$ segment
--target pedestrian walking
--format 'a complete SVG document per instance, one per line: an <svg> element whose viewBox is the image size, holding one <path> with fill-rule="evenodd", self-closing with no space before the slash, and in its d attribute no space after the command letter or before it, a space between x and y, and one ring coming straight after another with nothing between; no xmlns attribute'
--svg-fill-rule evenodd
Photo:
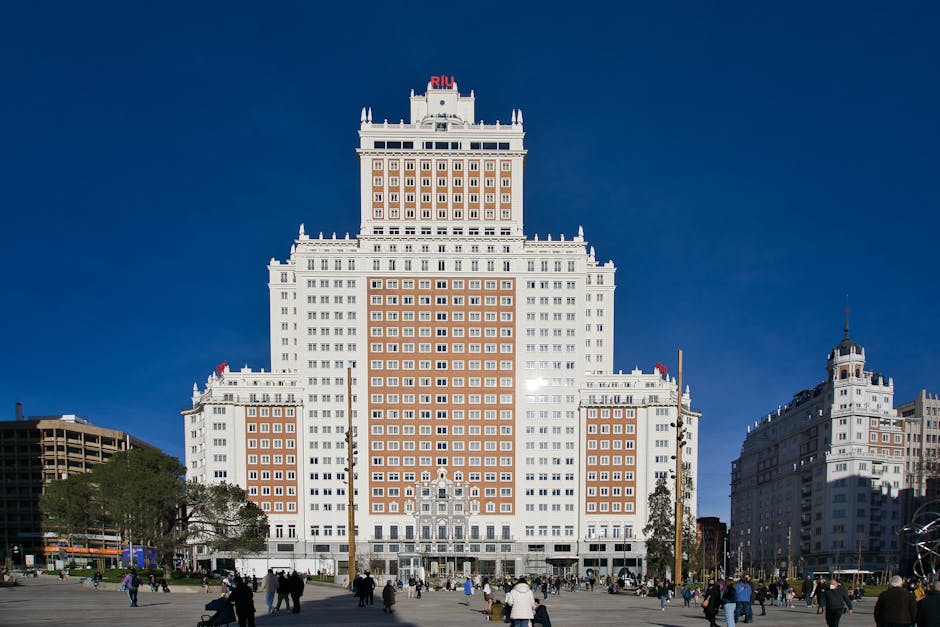
<svg viewBox="0 0 940 627"><path fill-rule="evenodd" d="M736 610L736 620L739 616L744 618L744 623L748 623L752 622L753 617L751 601L752 593L752 589L749 576L745 575L735 586Z"/></svg>
<svg viewBox="0 0 940 627"><path fill-rule="evenodd" d="M374 590L376 586L375 582L370 573L370 571L366 571L365 576L359 584L363 591L363 605L368 604L370 606L374 604Z"/></svg>
<svg viewBox="0 0 940 627"><path fill-rule="evenodd" d="M825 613L825 618L827 627L839 627L839 623L844 613L853 613L853 607L851 599L843 586L841 586L836 578L832 578L821 599L823 612Z"/></svg>
<svg viewBox="0 0 940 627"><path fill-rule="evenodd" d="M515 585L506 596L506 605L511 605L510 620L513 627L529 627L529 623L534 617L535 601L534 596L524 577L520 577Z"/></svg>
<svg viewBox="0 0 940 627"><path fill-rule="evenodd" d="M665 606L669 599L669 586L668 581L664 580L657 580L656 589L656 594L659 600L661 611L665 611Z"/></svg>
<svg viewBox="0 0 940 627"><path fill-rule="evenodd" d="M900 576L894 575L889 582L889 588L880 594L874 606L874 619L877 627L908 627L916 621L918 610L917 603L913 594L904 588L904 581Z"/></svg>
<svg viewBox="0 0 940 627"><path fill-rule="evenodd" d="M236 613L238 619L239 627L256 627L255 620L255 607L253 601L253 594L252 590L242 578L236 575L234 578L234 587L227 600L234 605Z"/></svg>
<svg viewBox="0 0 940 627"><path fill-rule="evenodd" d="M807 575L803 580L802 584L802 588L803 598L805 602L807 607L811 607L813 603L813 599L814 583L811 577Z"/></svg>
<svg viewBox="0 0 940 627"><path fill-rule="evenodd" d="M416 579L414 575L410 575L408 581L408 595L407 593L408 598L413 598L415 594L416 586Z"/></svg>
<svg viewBox="0 0 940 627"><path fill-rule="evenodd" d="M267 614L272 614L274 610L274 601L277 588L277 578L272 569L269 568L267 573L263 578L261 584L260 589L264 596L264 599L267 610Z"/></svg>
<svg viewBox="0 0 940 627"><path fill-rule="evenodd" d="M473 594L473 584L470 578L467 577L463 585L463 590L465 597L465 604L469 607L470 605L471 597Z"/></svg>
<svg viewBox="0 0 940 627"><path fill-rule="evenodd" d="M818 614L823 612L823 598L829 587L825 578L820 578L816 583L814 590L815 603L816 605Z"/></svg>
<svg viewBox="0 0 940 627"><path fill-rule="evenodd" d="M292 600L293 608L292 613L300 613L300 597L302 596L305 586L304 581L296 571L293 571L288 580L288 589Z"/></svg>
<svg viewBox="0 0 940 627"><path fill-rule="evenodd" d="M709 623L709 627L717 627L716 620L717 615L721 602L721 590L713 577L708 582L703 594L704 597L701 606L705 616Z"/></svg>
<svg viewBox="0 0 940 627"><path fill-rule="evenodd" d="M277 603L274 612L275 614L280 611L282 602L283 602L287 611L291 611L290 602L290 583L282 570L278 575L277 580L277 586L276 590L277 594Z"/></svg>
<svg viewBox="0 0 940 627"><path fill-rule="evenodd" d="M730 579L726 579L722 591L721 601L726 621L726 627L735 627L735 617L737 609L736 596L736 591L733 583Z"/></svg>
<svg viewBox="0 0 940 627"><path fill-rule="evenodd" d="M761 610L760 616L765 616L766 614L765 605L768 593L767 588L762 580L758 585L754 593L754 597L760 606Z"/></svg>
<svg viewBox="0 0 940 627"><path fill-rule="evenodd" d="M138 591L141 584L141 580L135 569L132 569L128 572L127 572L121 583L127 593L130 603L130 607L138 607Z"/></svg>
<svg viewBox="0 0 940 627"><path fill-rule="evenodd" d="M392 613L393 611L392 607L395 603L396 589L389 578L382 592L383 606L383 612Z"/></svg>

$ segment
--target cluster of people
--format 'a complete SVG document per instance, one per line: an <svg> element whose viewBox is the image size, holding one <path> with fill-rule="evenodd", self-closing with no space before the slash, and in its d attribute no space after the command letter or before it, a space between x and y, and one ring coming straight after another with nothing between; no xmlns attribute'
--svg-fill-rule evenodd
<svg viewBox="0 0 940 627"><path fill-rule="evenodd" d="M940 581L936 581L925 591L923 582L916 580L906 582L899 576L893 576L890 581L888 589L880 594L874 608L874 617L877 627L886 627L907 626L915 624L919 627L940 627Z"/></svg>
<svg viewBox="0 0 940 627"><path fill-rule="evenodd" d="M155 575L151 573L148 578L148 583L151 591L156 592L161 590L165 593L169 593L170 589L166 579L162 577L158 579Z"/></svg>
<svg viewBox="0 0 940 627"><path fill-rule="evenodd" d="M768 599L776 606L792 608L796 592L786 581L774 582L766 586L760 581L755 588L747 575L735 582L730 579L722 580L710 579L702 594L701 606L710 627L718 627L717 617L723 615L727 627L734 627L737 622L749 623L753 621L752 604L756 601L761 608L761 615L766 615L765 604ZM923 590L923 582L906 582L898 575L890 579L888 589L879 595L873 610L875 627L940 627L940 581L934 583L930 590ZM827 627L839 627L843 615L855 612L854 602L863 597L863 589L857 586L850 590L843 586L837 578L818 578L806 577L800 587L800 592L807 607L817 606L817 614L823 614Z"/></svg>
<svg viewBox="0 0 940 627"><path fill-rule="evenodd" d="M729 578L724 580L710 579L702 594L701 606L710 627L717 627L717 616L722 613L728 627L733 627L738 622L749 623L754 621L753 606L755 600L761 609L761 616L766 615L765 605L768 599L785 607L792 607L792 597L785 594L778 596L780 587L773 583L768 587L761 581L755 587L749 576L745 575L736 582ZM852 612L852 601L840 586L837 590L833 588L831 597L822 598L824 605L828 600L828 606L834 614L837 606L840 617L845 608Z"/></svg>
<svg viewBox="0 0 940 627"><path fill-rule="evenodd" d="M276 574L273 569L269 569L260 582L260 590L264 596L267 613L272 614L279 612L283 602L286 610L295 613L300 613L300 600L305 587L304 580L295 570L288 575L284 570ZM234 572L223 581L223 594L234 608L240 627L255 627L256 609L253 598L255 590L259 585L256 577L244 577ZM276 595L278 604L273 603Z"/></svg>
<svg viewBox="0 0 940 627"><path fill-rule="evenodd" d="M545 580L537 578L530 585L528 580L523 575L515 583L505 582L504 587L509 586L502 604L492 599L492 588L488 596L486 590L489 585L488 581L484 579L484 613L492 619L494 606L502 617L514 627L551 627L551 622L547 611L547 607L536 598L533 589L538 589ZM489 607L489 612L485 611Z"/></svg>
<svg viewBox="0 0 940 627"><path fill-rule="evenodd" d="M266 574L261 581L260 590L264 596L267 614L275 614L279 612L283 603L287 612L300 613L300 600L305 588L304 578L299 575L296 570L288 575L284 570L275 574L274 570L269 568ZM275 606L275 595L277 601Z"/></svg>

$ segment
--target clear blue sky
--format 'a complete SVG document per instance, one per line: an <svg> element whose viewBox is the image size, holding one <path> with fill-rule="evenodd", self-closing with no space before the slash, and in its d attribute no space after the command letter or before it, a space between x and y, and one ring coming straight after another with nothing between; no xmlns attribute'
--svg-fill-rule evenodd
<svg viewBox="0 0 940 627"><path fill-rule="evenodd" d="M729 468L752 421L823 378L826 354L841 338L845 294L852 305L852 335L867 348L870 367L894 378L898 403L912 398L921 388L940 393L938 306L940 45L937 3L582 3L442 4L414 7L362 3L122 2L6 2L0 9L0 206L3 215L0 397L10 419L18 399L30 414L78 413L101 425L123 428L181 457L183 434L179 411L217 363L269 367L266 261L285 257L301 221L309 232L357 232L359 220L356 144L360 107L371 106L377 119L406 119L409 89L423 90L429 75L445 73L476 93L478 118L508 121L512 107L524 109L527 133L526 232L574 235L579 224L600 258L616 261L616 368L650 370L658 359L675 370L675 350L682 347L694 405L702 410L700 514L728 516Z"/></svg>

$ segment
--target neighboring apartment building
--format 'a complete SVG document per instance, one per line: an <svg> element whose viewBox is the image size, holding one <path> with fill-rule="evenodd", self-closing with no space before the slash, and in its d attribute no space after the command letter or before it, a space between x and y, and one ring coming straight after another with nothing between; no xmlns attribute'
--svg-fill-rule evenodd
<svg viewBox="0 0 940 627"><path fill-rule="evenodd" d="M722 522L718 517L701 517L696 520L701 559L703 580L706 576L722 576L726 569L728 528L726 523Z"/></svg>
<svg viewBox="0 0 940 627"><path fill-rule="evenodd" d="M508 124L477 121L474 95L461 95L451 79L435 76L424 95L411 94L409 122L373 122L371 108L361 111L359 138L361 224L357 237L309 236L302 224L287 260L269 262L271 372L221 369L193 392L192 409L184 412L188 477L202 481L232 481L244 486L271 518L270 553L250 566L291 564L303 569L345 571L348 485L346 438L349 405L358 448L355 475L359 556L375 569L390 572L423 566L431 572L540 572L576 568L605 573L627 566L642 570L646 498L658 476L667 477L675 462L676 381L658 373L613 374L614 264L600 262L582 234L527 238L523 229L523 167L525 155L522 111L513 110ZM690 475L697 475L697 414L684 395L687 432L685 459ZM694 515L695 489L687 499Z"/></svg>
<svg viewBox="0 0 940 627"><path fill-rule="evenodd" d="M924 528L937 518L939 509L937 502L940 497L940 398L935 394L930 394L922 390L914 400L898 405L897 411L904 421L906 457L905 487L903 501L904 508L902 520L910 527L902 536L902 554L901 563L904 572L913 572L916 556L915 543L932 538L933 532L918 536L916 530Z"/></svg>
<svg viewBox="0 0 940 627"><path fill-rule="evenodd" d="M69 546L65 540L43 535L39 499L45 486L53 480L66 478L72 474L89 472L94 466L109 460L114 453L131 448L152 448L150 445L124 432L96 426L84 419L74 415L24 417L21 404L17 403L16 420L0 421L0 525L3 554L18 566L33 565L44 567L56 559L73 559L80 563L99 558L117 560L119 537L93 529L82 539L81 546Z"/></svg>
<svg viewBox="0 0 940 627"><path fill-rule="evenodd" d="M900 552L898 532L901 527L901 496L906 461L903 422L893 407L893 381L866 369L866 351L849 337L847 323L843 340L828 355L825 380L794 395L792 401L749 427L739 458L732 462L731 496L730 569L739 568L768 575L777 570L791 573L858 568L878 571L897 567Z"/></svg>
<svg viewBox="0 0 940 627"><path fill-rule="evenodd" d="M938 479L940 479L940 398L935 394L928 394L925 390L921 390L920 394L912 401L899 405L897 409L898 413L904 420L906 455L906 475L905 486L911 490L911 496L915 499L940 498Z"/></svg>

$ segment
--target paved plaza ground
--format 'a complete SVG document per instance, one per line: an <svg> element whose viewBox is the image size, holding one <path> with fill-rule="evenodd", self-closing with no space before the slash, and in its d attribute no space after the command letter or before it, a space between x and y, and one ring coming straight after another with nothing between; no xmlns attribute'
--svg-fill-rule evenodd
<svg viewBox="0 0 940 627"><path fill-rule="evenodd" d="M64 582L52 577L40 577L15 588L0 588L0 626L121 627L194 627L204 612L203 605L213 596L202 594L140 592L139 608L129 608L125 592L96 590L83 586L75 579ZM304 625L387 625L397 627L433 627L449 625L503 624L485 622L481 611L483 595L475 594L471 599L471 607L463 606L464 594L456 592L427 593L421 600L409 599L401 592L393 615L383 614L378 594L375 606L359 609L351 594L335 586L307 585L299 614L257 615L258 627L290 627ZM705 627L707 623L698 608L684 608L674 600L664 612L659 610L657 599L581 591L551 597L548 602L551 620L555 627L650 626L663 627ZM825 626L824 618L805 606L792 609L767 607L767 617L755 616L754 627L772 627ZM841 621L843 627L871 626L874 599L867 599L857 605L857 612ZM255 597L257 607L264 607L263 597L259 592Z"/></svg>

